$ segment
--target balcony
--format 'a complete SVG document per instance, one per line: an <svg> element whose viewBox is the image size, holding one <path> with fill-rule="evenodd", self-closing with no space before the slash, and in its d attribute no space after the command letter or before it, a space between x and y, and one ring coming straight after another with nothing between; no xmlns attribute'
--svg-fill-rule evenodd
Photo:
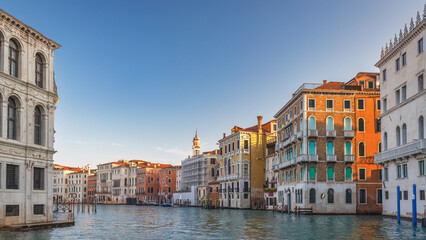
<svg viewBox="0 0 426 240"><path fill-rule="evenodd" d="M347 138L353 138L354 136L354 130L344 130L344 137Z"/></svg>
<svg viewBox="0 0 426 240"><path fill-rule="evenodd" d="M398 147L387 150L377 154L375 154L375 160L374 162L378 164L388 161L393 160L404 158L414 155L419 154L426 154L426 139L420 139Z"/></svg>
<svg viewBox="0 0 426 240"><path fill-rule="evenodd" d="M355 160L355 156L353 155L344 155L344 161L347 162L354 162Z"/></svg>
<svg viewBox="0 0 426 240"><path fill-rule="evenodd" d="M303 135L303 133L304 132L301 131L297 132L297 137L298 139L302 139Z"/></svg>
<svg viewBox="0 0 426 240"><path fill-rule="evenodd" d="M308 130L308 137L317 137L318 135L318 130Z"/></svg>
<svg viewBox="0 0 426 240"><path fill-rule="evenodd" d="M292 135L290 138L291 143L292 142L296 142L297 138L297 136L296 135Z"/></svg>
<svg viewBox="0 0 426 240"><path fill-rule="evenodd" d="M310 155L303 154L305 155L301 155L297 157L297 163L300 162L317 162L318 160L318 155L316 154L308 154Z"/></svg>
<svg viewBox="0 0 426 240"><path fill-rule="evenodd" d="M272 168L273 170L274 171L278 171L279 169L279 164L275 164L275 166L274 164Z"/></svg>
<svg viewBox="0 0 426 240"><path fill-rule="evenodd" d="M337 159L336 155L332 154L334 155L326 155L326 161L329 162L336 162L337 160Z"/></svg>
<svg viewBox="0 0 426 240"><path fill-rule="evenodd" d="M243 149L242 153L243 151L243 154L249 154L249 149Z"/></svg>
<svg viewBox="0 0 426 240"><path fill-rule="evenodd" d="M326 137L336 137L336 130L327 130L326 133Z"/></svg>

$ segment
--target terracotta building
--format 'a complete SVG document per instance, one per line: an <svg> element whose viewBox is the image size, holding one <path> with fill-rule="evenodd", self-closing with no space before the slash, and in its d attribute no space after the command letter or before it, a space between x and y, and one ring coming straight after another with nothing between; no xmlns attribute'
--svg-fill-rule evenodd
<svg viewBox="0 0 426 240"><path fill-rule="evenodd" d="M258 116L258 124L248 128L241 128L236 126L231 130L232 134L228 136L224 134L223 138L219 140L220 153L219 164L219 175L217 179L220 183L220 190L221 206L229 208L259 208L263 206L264 198L264 194L263 190L265 179L265 167L266 145L269 138L275 137L276 119L262 125L262 116Z"/></svg>
<svg viewBox="0 0 426 240"><path fill-rule="evenodd" d="M87 201L90 202L95 202L96 192L96 184L97 178L96 180L97 175L96 174L96 170L91 170L91 175L88 176L87 187Z"/></svg>
<svg viewBox="0 0 426 240"><path fill-rule="evenodd" d="M159 169L160 182L159 187L160 191L159 195L160 199L161 202L170 203L172 203L172 199L173 195L176 191L176 176L177 172L180 167L172 166L171 167L167 167L160 170Z"/></svg>
<svg viewBox="0 0 426 240"><path fill-rule="evenodd" d="M278 129L276 149L278 157L274 169L277 173L278 197L278 205L284 205L292 210L296 207L311 207L315 213L381 213L381 205L380 166L373 163L373 155L379 151L380 145L380 128L378 118L380 111L378 77L378 73L360 73L347 83L325 81L321 84L304 84L294 93L292 97L275 115L278 121Z"/></svg>
<svg viewBox="0 0 426 240"><path fill-rule="evenodd" d="M162 168L171 167L171 164L157 164L146 162L147 163L142 163L138 165L137 172L137 194L136 192L138 202L147 202L154 203L152 202L158 203L160 199L159 197L160 191L160 175L159 173Z"/></svg>

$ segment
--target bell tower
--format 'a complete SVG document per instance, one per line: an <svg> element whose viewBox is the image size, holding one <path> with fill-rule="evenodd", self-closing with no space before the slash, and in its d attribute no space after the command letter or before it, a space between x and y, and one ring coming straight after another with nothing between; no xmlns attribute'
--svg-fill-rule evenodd
<svg viewBox="0 0 426 240"><path fill-rule="evenodd" d="M198 133L196 129L196 133L194 138L193 139L193 144L192 148L193 152L193 156L201 155L200 154L201 152L200 141L198 137Z"/></svg>

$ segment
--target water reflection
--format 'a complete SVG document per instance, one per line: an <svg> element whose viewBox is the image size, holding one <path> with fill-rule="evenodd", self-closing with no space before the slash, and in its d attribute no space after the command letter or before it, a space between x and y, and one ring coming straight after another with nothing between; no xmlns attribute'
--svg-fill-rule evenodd
<svg viewBox="0 0 426 240"><path fill-rule="evenodd" d="M307 216L299 216L260 211L242 210L205 210L197 208L172 208L137 206L98 206L98 213L84 213L76 214L76 225L72 227L14 233L8 232L0 233L0 239L142 239L273 239L355 239L385 238L390 239L426 239L426 229L421 227L413 228L409 221L402 221L401 225L397 225L396 220L379 216L353 216L349 215Z"/></svg>

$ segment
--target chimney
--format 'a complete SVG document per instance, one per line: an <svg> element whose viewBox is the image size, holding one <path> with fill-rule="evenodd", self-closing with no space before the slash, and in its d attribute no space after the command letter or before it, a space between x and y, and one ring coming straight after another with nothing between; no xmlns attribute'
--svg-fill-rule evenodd
<svg viewBox="0 0 426 240"><path fill-rule="evenodd" d="M226 133L223 133L223 138L227 137L226 136Z"/></svg>
<svg viewBox="0 0 426 240"><path fill-rule="evenodd" d="M258 122L258 133L262 133L262 121L263 117L261 116L257 116Z"/></svg>
<svg viewBox="0 0 426 240"><path fill-rule="evenodd" d="M323 80L323 84L324 86L327 82L327 80Z"/></svg>
<svg viewBox="0 0 426 240"><path fill-rule="evenodd" d="M293 99L295 97L295 93L293 93L292 96Z"/></svg>

